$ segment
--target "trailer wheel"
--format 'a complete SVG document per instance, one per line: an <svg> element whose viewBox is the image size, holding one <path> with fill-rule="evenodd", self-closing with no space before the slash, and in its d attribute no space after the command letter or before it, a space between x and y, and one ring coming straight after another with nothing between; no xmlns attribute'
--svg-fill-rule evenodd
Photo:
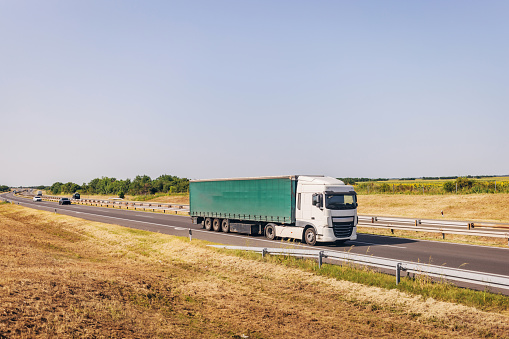
<svg viewBox="0 0 509 339"><path fill-rule="evenodd" d="M275 225L270 223L265 226L265 234L266 238L270 240L274 240L276 237Z"/></svg>
<svg viewBox="0 0 509 339"><path fill-rule="evenodd" d="M221 224L221 228L224 233L229 233L230 231L230 226L229 219L223 219Z"/></svg>
<svg viewBox="0 0 509 339"><path fill-rule="evenodd" d="M212 228L212 219L210 218L205 218L204 226L207 231L210 231Z"/></svg>
<svg viewBox="0 0 509 339"><path fill-rule="evenodd" d="M304 235L305 241L308 245L313 246L316 244L316 232L313 227L310 227L306 229Z"/></svg>
<svg viewBox="0 0 509 339"><path fill-rule="evenodd" d="M217 219L217 218L213 220L213 222L212 227L215 232L219 232L221 229L221 219Z"/></svg>

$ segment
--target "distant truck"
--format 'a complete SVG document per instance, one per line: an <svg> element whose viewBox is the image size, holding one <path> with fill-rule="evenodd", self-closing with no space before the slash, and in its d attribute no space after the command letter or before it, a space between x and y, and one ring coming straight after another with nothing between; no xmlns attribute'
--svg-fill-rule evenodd
<svg viewBox="0 0 509 339"><path fill-rule="evenodd" d="M264 234L268 239L285 238L297 239L310 245L314 245L318 242L342 242L356 239L357 213L357 200L354 188L337 179L323 176L294 176L196 180L190 180L190 213L193 223L202 225L207 230L253 234Z"/></svg>
<svg viewBox="0 0 509 339"><path fill-rule="evenodd" d="M77 200L81 199L80 198L80 193L75 192L72 196L72 199Z"/></svg>
<svg viewBox="0 0 509 339"><path fill-rule="evenodd" d="M42 196L42 192L40 189L37 193L37 196Z"/></svg>

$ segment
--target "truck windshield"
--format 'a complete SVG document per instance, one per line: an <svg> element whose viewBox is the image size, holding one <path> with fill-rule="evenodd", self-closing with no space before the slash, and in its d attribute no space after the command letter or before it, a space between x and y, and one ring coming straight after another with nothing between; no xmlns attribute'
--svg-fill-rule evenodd
<svg viewBox="0 0 509 339"><path fill-rule="evenodd" d="M354 209L357 207L356 198L355 194L346 195L340 194L325 194L325 207L328 209L337 210L350 209Z"/></svg>

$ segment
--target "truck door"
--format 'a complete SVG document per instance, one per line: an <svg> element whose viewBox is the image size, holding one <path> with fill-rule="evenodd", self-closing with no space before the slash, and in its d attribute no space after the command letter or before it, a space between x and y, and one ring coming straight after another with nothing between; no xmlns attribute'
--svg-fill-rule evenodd
<svg viewBox="0 0 509 339"><path fill-rule="evenodd" d="M322 226L322 224L326 223L323 210L324 200L323 194L321 193L314 193L311 197L311 209L310 218L312 223L316 226Z"/></svg>
<svg viewBox="0 0 509 339"><path fill-rule="evenodd" d="M297 204L297 218L304 221L310 221L311 219L311 210L312 204L311 206L312 194L310 193L299 193L297 199L298 199ZM300 205L299 202L299 195L300 197Z"/></svg>

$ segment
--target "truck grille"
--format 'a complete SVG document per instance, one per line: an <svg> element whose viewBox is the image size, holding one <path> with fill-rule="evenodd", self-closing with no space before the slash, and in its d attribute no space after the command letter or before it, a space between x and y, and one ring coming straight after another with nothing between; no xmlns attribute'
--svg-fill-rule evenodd
<svg viewBox="0 0 509 339"><path fill-rule="evenodd" d="M353 222L333 222L333 230L335 237L339 238L343 238L350 237L352 234L354 226Z"/></svg>

